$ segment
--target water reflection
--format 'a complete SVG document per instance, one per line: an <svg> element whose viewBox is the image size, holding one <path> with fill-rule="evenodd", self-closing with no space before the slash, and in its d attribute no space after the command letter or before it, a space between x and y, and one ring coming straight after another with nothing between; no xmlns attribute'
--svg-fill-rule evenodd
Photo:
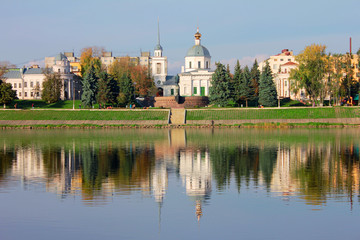
<svg viewBox="0 0 360 240"><path fill-rule="evenodd" d="M0 162L0 188L4 189L15 182L20 182L24 189L41 189L58 194L62 198L79 195L86 204L102 204L110 201L113 196L140 193L144 196L153 197L160 207L166 200L170 176L178 177L189 199L194 202L194 210L198 221L202 215L203 204L210 201L212 192L225 193L233 183L240 195L243 187L263 190L285 201L290 201L294 198L314 206L324 205L329 198L347 202L352 205L359 195L359 150L358 133L350 130L323 130L315 133L310 130L289 130L285 131L209 129L199 130L173 129L169 130L75 131L30 131L25 133L22 138L17 138L13 131L4 131L1 137Z"/></svg>

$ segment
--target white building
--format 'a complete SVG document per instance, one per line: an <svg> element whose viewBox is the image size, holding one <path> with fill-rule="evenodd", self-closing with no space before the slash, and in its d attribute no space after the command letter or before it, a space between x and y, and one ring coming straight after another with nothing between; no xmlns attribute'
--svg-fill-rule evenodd
<svg viewBox="0 0 360 240"><path fill-rule="evenodd" d="M209 52L207 48L201 45L201 35L199 32L199 28L197 31L194 36L195 36L195 45L189 49L185 58L185 66L182 67L182 72L179 76L179 80L180 96L209 96L209 89L211 85L212 75L214 72L210 70L211 62L211 57Z"/></svg>
<svg viewBox="0 0 360 240"><path fill-rule="evenodd" d="M266 64L266 61L268 62L273 74L275 85L276 85L277 93L280 98L284 98L299 99L305 97L305 92L303 89L295 96L291 89L290 75L290 71L298 67L298 63L297 63L293 54L293 51L289 51L288 49L283 49L281 53L273 56L259 64L259 70L262 71Z"/></svg>
<svg viewBox="0 0 360 240"><path fill-rule="evenodd" d="M18 99L41 99L41 95L43 84L45 80L45 76L44 72L46 70L38 67L38 66L34 66L30 68L21 68L17 70L13 70L8 72L3 76L6 83L11 83L14 91L15 89ZM68 99L72 99L74 76L70 71L70 64L65 55L59 54L53 59L54 63L52 65L50 72L59 73L62 80L61 100L65 100Z"/></svg>

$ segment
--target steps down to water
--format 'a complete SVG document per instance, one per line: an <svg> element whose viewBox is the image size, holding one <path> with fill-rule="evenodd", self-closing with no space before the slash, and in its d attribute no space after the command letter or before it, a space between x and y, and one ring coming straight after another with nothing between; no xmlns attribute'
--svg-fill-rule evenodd
<svg viewBox="0 0 360 240"><path fill-rule="evenodd" d="M177 109L171 109L170 123L174 125L180 125L185 124L185 110L184 108L181 108Z"/></svg>

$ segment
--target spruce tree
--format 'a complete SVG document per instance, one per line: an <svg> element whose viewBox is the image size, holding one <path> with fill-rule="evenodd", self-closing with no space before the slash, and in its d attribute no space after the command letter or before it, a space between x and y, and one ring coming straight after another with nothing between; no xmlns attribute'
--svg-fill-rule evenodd
<svg viewBox="0 0 360 240"><path fill-rule="evenodd" d="M247 65L242 72L240 79L238 91L239 100L247 102L246 103L246 107L248 107L248 102L250 99L252 95L251 92L251 80L250 71Z"/></svg>
<svg viewBox="0 0 360 240"><path fill-rule="evenodd" d="M120 92L118 98L117 98L120 105L124 106L135 103L135 98L134 93L135 95L135 90L133 82L130 76L130 74L123 74L122 78L120 79L119 88Z"/></svg>
<svg viewBox="0 0 360 240"><path fill-rule="evenodd" d="M110 93L110 89L109 78L107 72L103 71L102 70L99 74L97 84L97 92L96 97L97 103L102 104L103 106L108 102L109 102Z"/></svg>
<svg viewBox="0 0 360 240"><path fill-rule="evenodd" d="M259 96L259 87L260 75L259 66L257 61L256 58L250 72L251 78L252 95L251 98L252 101L256 101L257 103Z"/></svg>
<svg viewBox="0 0 360 240"><path fill-rule="evenodd" d="M210 92L209 97L210 103L222 106L222 107L227 105L227 104L231 99L230 81L231 79L224 65L220 63L215 64L217 67L212 77Z"/></svg>
<svg viewBox="0 0 360 240"><path fill-rule="evenodd" d="M277 105L277 93L271 70L268 62L266 62L266 65L262 72L260 76L259 93L259 103L267 107L273 107Z"/></svg>
<svg viewBox="0 0 360 240"><path fill-rule="evenodd" d="M234 101L238 103L240 101L239 99L239 95L238 91L240 83L240 79L242 72L242 70L238 59L234 69L234 74L231 88L232 90L232 97L234 100Z"/></svg>
<svg viewBox="0 0 360 240"><path fill-rule="evenodd" d="M96 100L97 84L98 78L96 74L96 70L94 66L94 65L91 64L86 71L85 74L82 84L83 92L81 97L82 105L85 107L89 107L93 106L94 103L95 105Z"/></svg>

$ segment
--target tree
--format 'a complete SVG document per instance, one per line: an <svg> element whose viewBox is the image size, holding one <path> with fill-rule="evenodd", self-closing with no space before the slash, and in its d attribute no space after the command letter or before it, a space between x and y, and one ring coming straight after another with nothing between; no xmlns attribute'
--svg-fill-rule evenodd
<svg viewBox="0 0 360 240"><path fill-rule="evenodd" d="M142 96L147 96L151 94L155 85L153 79L151 78L149 70L145 66L136 65L130 61L130 57L120 60L116 60L109 68L109 73L119 84L123 78L124 74L129 75L135 85L135 90L137 95Z"/></svg>
<svg viewBox="0 0 360 240"><path fill-rule="evenodd" d="M325 52L326 46L314 44L306 47L296 58L299 63L299 67L296 69L292 69L290 75L290 79L292 79L301 86L305 88L307 95L312 99L314 103L319 97L322 104L323 98L327 94L321 91L325 88L326 81L325 83L324 78L327 71L326 68L326 56Z"/></svg>
<svg viewBox="0 0 360 240"><path fill-rule="evenodd" d="M49 69L48 69L44 71L45 77L45 79L43 83L42 98L42 100L47 101L45 102L52 103L57 102L60 98L61 95L62 81L59 73L51 73Z"/></svg>
<svg viewBox="0 0 360 240"><path fill-rule="evenodd" d="M110 101L110 91L111 93L110 84L110 80L108 75L105 71L101 71L99 74L97 84L97 90L96 97L97 103L102 104L103 106L108 102Z"/></svg>
<svg viewBox="0 0 360 240"><path fill-rule="evenodd" d="M237 91L238 93L238 99L246 102L246 107L248 107L248 100L250 100L252 96L251 82L251 78L250 71L247 65L245 67L240 77L240 80Z"/></svg>
<svg viewBox="0 0 360 240"><path fill-rule="evenodd" d="M83 92L81 97L82 105L85 107L91 107L96 102L97 82L98 78L96 74L96 70L94 65L92 63L86 71L82 82Z"/></svg>
<svg viewBox="0 0 360 240"><path fill-rule="evenodd" d="M2 80L0 80L0 104L3 104L4 108L6 108L6 104L8 104L15 99L16 99L16 91L12 90L12 85L9 83L2 82Z"/></svg>
<svg viewBox="0 0 360 240"><path fill-rule="evenodd" d="M118 97L117 99L119 104L123 106L130 105L128 104L132 104L135 102L135 98L134 94L135 92L134 85L129 74L128 75L124 74L119 84L119 88L120 92Z"/></svg>
<svg viewBox="0 0 360 240"><path fill-rule="evenodd" d="M273 79L272 72L271 70L268 62L266 62L266 64L260 76L259 93L259 103L263 105L263 106L270 107L276 106L277 100L277 93L275 85Z"/></svg>
<svg viewBox="0 0 360 240"><path fill-rule="evenodd" d="M241 100L238 97L238 91L240 83L240 79L242 72L241 66L239 62L239 60L237 60L237 62L234 68L234 74L231 83L231 94L234 101L238 102Z"/></svg>
<svg viewBox="0 0 360 240"><path fill-rule="evenodd" d="M222 106L222 107L227 105L227 104L231 99L230 83L230 79L231 79L224 65L220 63L216 63L217 68L212 76L212 78L210 90L210 95L209 97L210 103Z"/></svg>
<svg viewBox="0 0 360 240"><path fill-rule="evenodd" d="M101 47L93 46L91 47L82 48L80 57L81 73L81 77L82 75L83 77L87 70L91 65L94 66L97 71L100 72L102 65L100 59L100 58L103 54L105 51L105 49Z"/></svg>
<svg viewBox="0 0 360 240"><path fill-rule="evenodd" d="M252 95L251 98L252 101L258 101L259 95L259 89L260 73L259 66L256 58L250 72L251 80Z"/></svg>

